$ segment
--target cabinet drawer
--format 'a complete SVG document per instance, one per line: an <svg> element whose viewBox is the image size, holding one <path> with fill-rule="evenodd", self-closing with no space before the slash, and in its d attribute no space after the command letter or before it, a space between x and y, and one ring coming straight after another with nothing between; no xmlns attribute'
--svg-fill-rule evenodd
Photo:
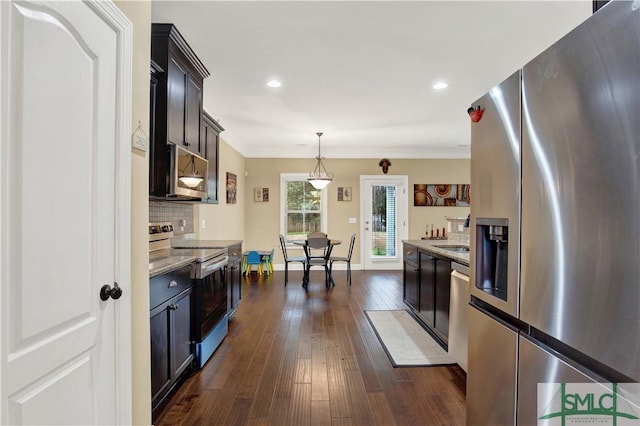
<svg viewBox="0 0 640 426"><path fill-rule="evenodd" d="M191 265L189 265L179 269L154 277L150 279L150 309L152 309L169 299L177 295L192 285L191 276Z"/></svg>
<svg viewBox="0 0 640 426"><path fill-rule="evenodd" d="M416 264L418 263L418 249L417 247L412 245L404 244L403 247L403 259L412 262Z"/></svg>

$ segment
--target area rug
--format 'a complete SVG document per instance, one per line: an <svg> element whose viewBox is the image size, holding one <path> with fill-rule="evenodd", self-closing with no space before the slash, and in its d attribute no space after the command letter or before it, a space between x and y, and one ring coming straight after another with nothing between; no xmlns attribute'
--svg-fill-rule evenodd
<svg viewBox="0 0 640 426"><path fill-rule="evenodd" d="M414 317L405 310L380 310L376 311L364 311L367 317L391 361L394 367L437 366L455 364L455 361L433 338L417 321Z"/></svg>

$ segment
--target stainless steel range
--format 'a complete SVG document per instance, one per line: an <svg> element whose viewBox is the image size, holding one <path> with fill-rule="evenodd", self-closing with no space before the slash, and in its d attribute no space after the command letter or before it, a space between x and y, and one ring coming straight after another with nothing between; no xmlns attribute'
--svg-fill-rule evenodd
<svg viewBox="0 0 640 426"><path fill-rule="evenodd" d="M195 357L196 365L200 368L204 365L227 334L228 326L228 305L226 271L225 267L228 262L228 252L226 248L210 249L179 249L171 248L170 240L173 236L173 224L168 223L149 223L149 232L150 267L152 271L161 272L165 269L170 270L179 265L191 264L191 277L193 284L193 304L191 314L191 337L195 344Z"/></svg>

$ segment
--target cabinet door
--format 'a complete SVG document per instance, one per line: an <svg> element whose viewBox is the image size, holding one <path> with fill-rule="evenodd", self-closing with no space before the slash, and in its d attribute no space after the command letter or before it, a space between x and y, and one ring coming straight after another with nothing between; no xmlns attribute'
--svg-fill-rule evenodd
<svg viewBox="0 0 640 426"><path fill-rule="evenodd" d="M218 167L219 137L218 132L214 131L211 127L204 125L205 132L204 136L205 150L205 156L208 161L207 186L207 197L206 201L209 203L216 204L218 203Z"/></svg>
<svg viewBox="0 0 640 426"><path fill-rule="evenodd" d="M156 131L156 111L158 90L159 88L158 77L153 68L150 77L150 112L149 135L149 158L151 159L149 162L149 195L155 195L158 190L157 186L164 184L165 180L162 178L166 172L162 169L160 161L155 160L158 155L155 143ZM158 170L160 167L162 170Z"/></svg>
<svg viewBox="0 0 640 426"><path fill-rule="evenodd" d="M435 272L435 257L424 253L420 253L420 309L419 314L429 326L433 328L435 325L434 315L435 311L435 282L434 278Z"/></svg>
<svg viewBox="0 0 640 426"><path fill-rule="evenodd" d="M403 278L404 288L404 302L416 311L419 311L419 279L420 279L418 266L409 262L404 262Z"/></svg>
<svg viewBox="0 0 640 426"><path fill-rule="evenodd" d="M235 261L229 265L228 275L227 275L229 295L230 304L229 307L230 312L235 311L240 302L241 298L241 274L240 261Z"/></svg>
<svg viewBox="0 0 640 426"><path fill-rule="evenodd" d="M155 408L162 397L168 390L171 384L172 374L170 363L170 323L169 306L172 302L168 301L153 309L150 313L151 362L151 385L152 407Z"/></svg>
<svg viewBox="0 0 640 426"><path fill-rule="evenodd" d="M172 58L170 58L168 67L167 80L168 87L167 106L168 141L178 145L183 146L185 141L185 104L187 85L187 72Z"/></svg>
<svg viewBox="0 0 640 426"><path fill-rule="evenodd" d="M202 89L190 75L186 75L186 99L185 103L186 107L185 118L185 145L187 149L199 155L204 156L204 149L201 145L200 140L200 131L202 116Z"/></svg>
<svg viewBox="0 0 640 426"><path fill-rule="evenodd" d="M449 325L450 289L451 267L451 263L440 259L436 259L435 276L435 328L446 341L448 339Z"/></svg>
<svg viewBox="0 0 640 426"><path fill-rule="evenodd" d="M171 307L171 320L172 324L171 333L173 341L171 346L173 351L172 356L172 365L173 379L176 380L189 365L193 359L193 340L191 334L191 299L192 289L191 287L174 298Z"/></svg>

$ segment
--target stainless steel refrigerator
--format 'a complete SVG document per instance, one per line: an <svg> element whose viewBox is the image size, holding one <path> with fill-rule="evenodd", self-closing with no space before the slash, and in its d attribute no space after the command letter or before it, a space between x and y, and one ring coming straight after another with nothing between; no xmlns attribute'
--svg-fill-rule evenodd
<svg viewBox="0 0 640 426"><path fill-rule="evenodd" d="M623 417L630 421L640 416L636 383L640 381L640 1L613 1L471 105L483 115L471 125L471 183L474 193L471 208L471 258L467 400L467 425L537 425L547 412L541 411L539 383L620 383L616 389L624 395Z"/></svg>

